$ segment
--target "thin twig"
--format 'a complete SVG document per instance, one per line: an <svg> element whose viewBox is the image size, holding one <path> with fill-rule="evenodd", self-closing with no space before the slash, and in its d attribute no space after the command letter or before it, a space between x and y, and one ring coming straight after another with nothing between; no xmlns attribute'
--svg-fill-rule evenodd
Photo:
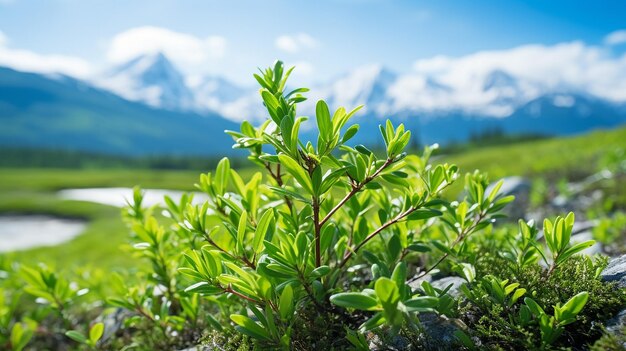
<svg viewBox="0 0 626 351"><path fill-rule="evenodd" d="M354 253L355 253L368 242L387 228L401 220L420 207L415 207L401 213L392 219L387 222L377 229L371 233L361 242L353 248L349 248L345 255L343 259L338 266L340 269L344 266Z"/></svg>
<svg viewBox="0 0 626 351"><path fill-rule="evenodd" d="M466 230L461 232L457 237L450 247L452 249L459 243L464 240L467 235L471 234L478 224L483 220L486 215L486 212L481 212L478 216L476 222ZM444 255L432 266L421 274L413 278L408 281L409 283L416 280L421 278L427 275L446 259L449 255L449 253L444 253Z"/></svg>
<svg viewBox="0 0 626 351"><path fill-rule="evenodd" d="M351 190L335 207L331 209L321 221L319 226L323 226L338 210L367 184L377 177L383 170L393 163L393 159L388 158L382 166L373 174L364 179L363 182L353 186Z"/></svg>

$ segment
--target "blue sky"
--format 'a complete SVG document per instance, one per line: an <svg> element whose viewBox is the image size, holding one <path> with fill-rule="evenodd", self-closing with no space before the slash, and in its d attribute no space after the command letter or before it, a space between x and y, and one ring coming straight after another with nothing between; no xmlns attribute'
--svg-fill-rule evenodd
<svg viewBox="0 0 626 351"><path fill-rule="evenodd" d="M100 69L136 54L145 39L154 47L165 34L174 45L182 41L190 44L177 49L185 52L197 48L204 53L191 60L181 56L175 60L177 65L190 74L210 73L223 75L238 82L248 82L255 67L268 65L276 58L302 65L302 81L324 81L362 64L379 63L399 72L412 71L416 61L440 55L458 57L487 50L504 50L527 44L552 45L579 40L589 46L604 46L607 34L626 29L626 1L521 1L511 0L489 1L388 1L382 0L250 1L64 0L0 0L0 50L19 50L41 56L60 55L57 59L76 59L72 65L85 61L86 70ZM618 40L608 49L611 55L622 55L625 46ZM149 30L131 32L138 28Z"/></svg>

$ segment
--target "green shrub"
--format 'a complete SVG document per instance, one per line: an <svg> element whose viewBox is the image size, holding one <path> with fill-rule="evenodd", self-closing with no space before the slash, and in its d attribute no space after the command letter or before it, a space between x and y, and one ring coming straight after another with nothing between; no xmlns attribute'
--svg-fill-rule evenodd
<svg viewBox="0 0 626 351"><path fill-rule="evenodd" d="M405 154L412 133L388 121L379 127L385 150L378 155L363 145L349 145L360 127L348 123L358 109L330 111L325 101L317 101L315 117L318 138L313 142L300 139L300 128L311 122L296 113L307 89L285 91L289 70L280 61L255 76L269 119L258 128L244 121L240 131L226 131L235 141L234 147L249 151L249 160L262 170L245 179L224 158L213 173L202 174L196 187L210 199L197 205L190 194L176 200L166 197L163 211L143 206L143 193L138 187L122 214L131 232L132 253L148 264L94 279L95 295L81 300L82 291L71 278L45 268L20 268L31 303L45 301L45 306L26 311L1 309L0 328L5 332L17 328L15 341L0 340L14 349L27 342L33 327L21 320L47 324L49 340L35 334L35 347L52 349L71 344L82 349L176 349L200 344L228 350L271 349L367 349L372 341L381 344L402 341L406 347L425 347L432 338L423 322L430 317L445 321L456 330L450 342L436 347L535 348L568 346L572 340L589 343L599 336L598 323L611 316L625 301L624 293L597 278L606 261L595 261L575 255L594 242L570 245L574 214L544 222L547 246L539 241L537 228L531 223L520 222L517 238L509 227L493 228L502 210L514 197L499 195L500 181L488 193L489 177L477 171L464 175L465 196L457 201L447 201L446 192L460 177L456 165L430 163L431 147L425 147L421 155ZM429 276L457 274L465 279L461 297L451 295L449 288L437 289L425 280L417 287L412 282ZM107 331L102 320L121 314L121 328ZM7 287L20 285L13 277Z"/></svg>

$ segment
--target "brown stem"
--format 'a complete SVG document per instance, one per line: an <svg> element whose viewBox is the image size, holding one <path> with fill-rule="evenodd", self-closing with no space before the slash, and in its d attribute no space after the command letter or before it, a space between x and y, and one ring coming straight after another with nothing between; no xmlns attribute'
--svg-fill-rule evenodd
<svg viewBox="0 0 626 351"><path fill-rule="evenodd" d="M343 259L337 267L342 268L348 261L354 253L355 253L368 242L383 231L383 230L396 223L410 214L414 211L420 207L415 207L401 213L391 220L390 220L377 229L371 233L361 242L353 248L349 248L345 255Z"/></svg>
<svg viewBox="0 0 626 351"><path fill-rule="evenodd" d="M306 280L301 270L296 266L297 271L303 286L307 294L316 306L320 311L326 310L327 309L318 302L310 288L310 285Z"/></svg>
<svg viewBox="0 0 626 351"><path fill-rule="evenodd" d="M156 319L146 312L145 311L141 306L137 305L136 304L136 309L135 307L136 312L148 319L152 322L156 324L158 324L156 320Z"/></svg>
<svg viewBox="0 0 626 351"><path fill-rule="evenodd" d="M281 167L280 163L278 164L277 165L276 169L276 173L273 172L269 163L268 162L264 163L264 164L269 173L276 182L279 187L283 187L283 182L281 174ZM292 204L291 199L287 196L284 197L286 204L291 212L293 212Z"/></svg>
<svg viewBox="0 0 626 351"><path fill-rule="evenodd" d="M477 218L476 222L466 230L461 232L457 237L453 243L451 244L450 248L454 248L458 243L465 239L466 236L471 233L482 220L486 216L486 212L484 213L480 213ZM437 262L423 273L408 281L411 282L427 275L446 259L449 255L449 253L445 253Z"/></svg>
<svg viewBox="0 0 626 351"><path fill-rule="evenodd" d="M245 256L241 258L243 259L242 260L245 265L254 270L256 270L256 266L253 261L248 260Z"/></svg>
<svg viewBox="0 0 626 351"><path fill-rule="evenodd" d="M315 253L316 267L321 267L321 224L319 220L319 216L320 208L319 199L317 196L313 196L312 201L314 229L315 247Z"/></svg>
<svg viewBox="0 0 626 351"><path fill-rule="evenodd" d="M257 300L244 295L234 290L229 286L225 288L224 287L224 291L233 294L250 302L252 302L258 305L262 305L262 303L261 302Z"/></svg>
<svg viewBox="0 0 626 351"><path fill-rule="evenodd" d="M393 163L393 159L388 158L385 162L375 173L370 176L366 177L362 182L358 184L353 186L351 191L334 207L332 208L320 222L320 226L323 226L332 216L336 212L348 201L357 193L367 184L374 179L386 168L392 163Z"/></svg>
<svg viewBox="0 0 626 351"><path fill-rule="evenodd" d="M213 240L208 237L205 237L206 241L213 246L221 252L223 253L234 260L239 261L240 261L248 267L254 270L256 270L256 265L245 257L238 258L226 250L217 245Z"/></svg>

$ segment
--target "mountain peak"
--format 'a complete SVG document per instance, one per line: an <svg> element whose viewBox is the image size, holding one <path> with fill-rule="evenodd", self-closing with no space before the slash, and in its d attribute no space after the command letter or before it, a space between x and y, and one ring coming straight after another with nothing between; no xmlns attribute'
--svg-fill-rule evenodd
<svg viewBox="0 0 626 351"><path fill-rule="evenodd" d="M101 81L101 85L117 93L130 100L143 102L155 107L171 110L183 110L190 109L194 103L193 95L185 83L184 77L161 51L138 56L120 65Z"/></svg>
<svg viewBox="0 0 626 351"><path fill-rule="evenodd" d="M122 72L132 72L135 74L139 74L151 71L173 71L180 75L172 63L161 51L157 52L139 55L118 66L113 70L113 74L118 74Z"/></svg>
<svg viewBox="0 0 626 351"><path fill-rule="evenodd" d="M369 108L375 108L376 105L383 100L389 87L397 79L397 75L380 64L359 66L333 83L329 88L327 92L328 98L333 105L350 107L363 104Z"/></svg>
<svg viewBox="0 0 626 351"><path fill-rule="evenodd" d="M508 73L500 69L496 69L489 73L485 78L483 85L483 91L487 91L493 89L501 89L511 87L516 87L517 83L516 79Z"/></svg>

